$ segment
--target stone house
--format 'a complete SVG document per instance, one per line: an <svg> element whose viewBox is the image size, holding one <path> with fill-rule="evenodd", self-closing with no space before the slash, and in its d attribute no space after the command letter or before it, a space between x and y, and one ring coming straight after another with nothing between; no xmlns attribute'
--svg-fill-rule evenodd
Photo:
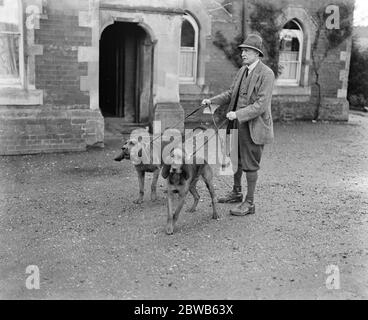
<svg viewBox="0 0 368 320"><path fill-rule="evenodd" d="M228 88L238 69L214 43L215 34L219 30L231 42L238 33L250 30L249 17L254 7L250 0L49 0L0 0L0 155L63 151L84 150L91 145L103 145L105 120L113 117L128 128L133 125L149 125L154 120L162 120L162 130L181 120L204 98ZM279 0L275 1L267 0L283 10L277 21L282 28L280 35L280 62L284 67L274 90L273 114L275 119L311 119L316 95L311 68L311 48L316 32L316 24L312 16L313 11L332 2L325 0ZM351 44L350 37L328 55L322 67L320 81L323 95L321 119L348 120L348 104L346 96Z"/></svg>

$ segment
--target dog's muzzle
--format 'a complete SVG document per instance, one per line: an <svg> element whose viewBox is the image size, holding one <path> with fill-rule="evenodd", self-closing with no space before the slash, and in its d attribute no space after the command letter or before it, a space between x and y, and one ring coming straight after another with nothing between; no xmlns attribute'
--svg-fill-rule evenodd
<svg viewBox="0 0 368 320"><path fill-rule="evenodd" d="M170 173L175 174L175 173L179 174L182 173L181 166L177 166L177 167L174 165L172 165L170 169Z"/></svg>
<svg viewBox="0 0 368 320"><path fill-rule="evenodd" d="M130 159L130 155L128 151L126 149L122 149L122 152L113 160L118 161L122 161L124 159L130 160L128 159Z"/></svg>

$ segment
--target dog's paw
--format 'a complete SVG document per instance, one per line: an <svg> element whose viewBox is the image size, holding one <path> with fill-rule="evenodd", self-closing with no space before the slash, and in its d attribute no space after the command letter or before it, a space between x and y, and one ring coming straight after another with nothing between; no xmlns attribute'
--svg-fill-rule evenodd
<svg viewBox="0 0 368 320"><path fill-rule="evenodd" d="M157 201L157 199L158 199L156 194L151 194L151 201L154 201L152 202Z"/></svg>
<svg viewBox="0 0 368 320"><path fill-rule="evenodd" d="M139 199L141 198L138 199L133 201L134 204L142 204L143 203L143 199Z"/></svg>
<svg viewBox="0 0 368 320"><path fill-rule="evenodd" d="M212 219L217 220L217 221L221 219L220 215L216 213L214 215L213 213Z"/></svg>
<svg viewBox="0 0 368 320"><path fill-rule="evenodd" d="M168 225L166 228L166 233L167 235L171 235L175 232L173 232L174 230L172 229L174 229L172 225Z"/></svg>

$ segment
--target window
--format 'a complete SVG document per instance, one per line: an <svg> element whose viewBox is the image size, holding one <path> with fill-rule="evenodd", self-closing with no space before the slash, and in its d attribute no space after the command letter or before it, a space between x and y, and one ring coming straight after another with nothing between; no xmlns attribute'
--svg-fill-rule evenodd
<svg viewBox="0 0 368 320"><path fill-rule="evenodd" d="M194 19L190 15L185 15L182 25L181 32L181 38L180 59L179 74L180 82L185 83L195 83L196 81L197 68L198 46L198 27Z"/></svg>
<svg viewBox="0 0 368 320"><path fill-rule="evenodd" d="M295 20L290 20L283 28L280 33L280 54L279 63L281 67L281 74L279 75L278 82L279 85L300 85L300 80L302 55L303 39L303 34L302 30L300 26Z"/></svg>
<svg viewBox="0 0 368 320"><path fill-rule="evenodd" d="M19 5L19 1L9 0L4 0L2 6L0 6L0 87L21 87L22 83L22 78L24 63L20 57L22 57L23 47L21 29L22 28L21 21L21 9Z"/></svg>

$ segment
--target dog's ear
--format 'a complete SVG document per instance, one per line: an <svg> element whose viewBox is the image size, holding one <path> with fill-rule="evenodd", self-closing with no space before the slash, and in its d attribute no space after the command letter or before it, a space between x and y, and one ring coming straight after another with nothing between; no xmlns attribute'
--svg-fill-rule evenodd
<svg viewBox="0 0 368 320"><path fill-rule="evenodd" d="M184 179L187 180L189 179L190 175L190 165L186 164L183 164L181 169L182 169Z"/></svg>
<svg viewBox="0 0 368 320"><path fill-rule="evenodd" d="M164 179L167 179L168 175L169 177L171 167L170 165L164 164L162 170L161 174Z"/></svg>

